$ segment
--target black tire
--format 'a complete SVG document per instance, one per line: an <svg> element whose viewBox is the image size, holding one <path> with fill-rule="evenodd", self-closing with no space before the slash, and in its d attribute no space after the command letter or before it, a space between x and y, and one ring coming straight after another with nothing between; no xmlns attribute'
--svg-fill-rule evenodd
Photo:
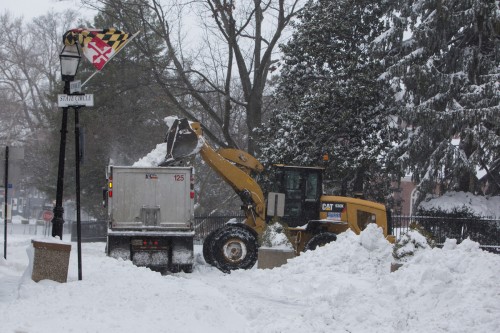
<svg viewBox="0 0 500 333"><path fill-rule="evenodd" d="M181 268L184 273L192 273L193 269L193 265L191 264L185 264L184 266L183 264Z"/></svg>
<svg viewBox="0 0 500 333"><path fill-rule="evenodd" d="M214 259L213 260L212 246L214 235L221 229L218 229L208 234L208 236L204 239L203 246L203 256L206 263L210 265L215 266Z"/></svg>
<svg viewBox="0 0 500 333"><path fill-rule="evenodd" d="M234 225L226 225L213 235L212 250L212 254L214 261L214 265L220 270L227 273L233 270L242 269L249 269L253 267L257 260L258 243L256 234L244 226Z"/></svg>
<svg viewBox="0 0 500 333"><path fill-rule="evenodd" d="M314 250L318 247L324 246L324 245L336 240L337 239L337 235L333 233L329 232L324 232L316 235L311 238L307 243L305 247L306 251L310 250Z"/></svg>

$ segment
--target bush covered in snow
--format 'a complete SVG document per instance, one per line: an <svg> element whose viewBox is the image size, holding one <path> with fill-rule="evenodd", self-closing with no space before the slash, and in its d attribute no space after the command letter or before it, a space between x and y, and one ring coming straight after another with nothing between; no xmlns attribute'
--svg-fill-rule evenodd
<svg viewBox="0 0 500 333"><path fill-rule="evenodd" d="M285 225L278 221L272 221L267 227L261 237L261 246L266 247L279 248L294 249L290 240L290 236Z"/></svg>
<svg viewBox="0 0 500 333"><path fill-rule="evenodd" d="M434 246L434 242L430 234L421 226L417 224L411 224L410 229L407 233L402 236L394 246L393 251L393 256L397 263L401 263L405 262L416 253L424 249L429 249Z"/></svg>
<svg viewBox="0 0 500 333"><path fill-rule="evenodd" d="M433 198L429 198L423 202L420 203L418 209L418 215L425 216L439 216L468 218L477 217L475 218L486 217L494 218L496 217L500 217L500 196L477 196L471 193L465 192L456 192L450 191L439 197Z"/></svg>

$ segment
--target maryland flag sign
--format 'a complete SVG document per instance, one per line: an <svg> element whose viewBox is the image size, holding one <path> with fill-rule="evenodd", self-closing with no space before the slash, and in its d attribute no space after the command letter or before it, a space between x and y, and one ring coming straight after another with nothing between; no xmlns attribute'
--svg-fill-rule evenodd
<svg viewBox="0 0 500 333"><path fill-rule="evenodd" d="M100 30L94 29L73 29L68 31L64 34L63 39L65 45L72 45L76 43L80 45L84 55L94 66L99 71L103 68L108 61L115 55L131 40L139 33L133 35L111 28L107 29Z"/></svg>

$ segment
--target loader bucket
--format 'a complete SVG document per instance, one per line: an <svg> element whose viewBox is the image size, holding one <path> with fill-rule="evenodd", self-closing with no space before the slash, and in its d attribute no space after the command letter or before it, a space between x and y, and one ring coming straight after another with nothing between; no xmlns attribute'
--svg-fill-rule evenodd
<svg viewBox="0 0 500 333"><path fill-rule="evenodd" d="M166 165L177 160L197 153L198 141L198 137L191 127L186 117L181 119L176 119L167 131L165 141L167 144L167 151L165 161L162 165Z"/></svg>

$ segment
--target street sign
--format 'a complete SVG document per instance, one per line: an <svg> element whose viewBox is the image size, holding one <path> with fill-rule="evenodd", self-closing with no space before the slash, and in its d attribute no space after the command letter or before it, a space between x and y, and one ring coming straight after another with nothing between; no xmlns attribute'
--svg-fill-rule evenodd
<svg viewBox="0 0 500 333"><path fill-rule="evenodd" d="M54 215L52 211L46 210L47 211L43 211L42 217L45 222L50 222L52 220Z"/></svg>
<svg viewBox="0 0 500 333"><path fill-rule="evenodd" d="M60 107L81 106L94 106L94 98L93 94L75 95L58 94L58 106Z"/></svg>
<svg viewBox="0 0 500 333"><path fill-rule="evenodd" d="M80 93L81 91L81 82L80 80L70 81L70 93L72 94L76 92L76 93Z"/></svg>

